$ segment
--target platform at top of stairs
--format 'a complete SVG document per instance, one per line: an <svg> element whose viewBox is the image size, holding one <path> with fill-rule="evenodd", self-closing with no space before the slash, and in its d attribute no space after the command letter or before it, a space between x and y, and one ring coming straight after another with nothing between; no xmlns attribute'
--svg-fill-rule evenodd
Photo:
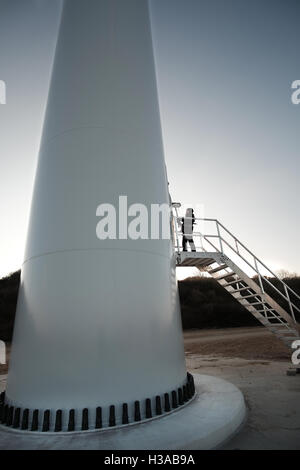
<svg viewBox="0 0 300 470"><path fill-rule="evenodd" d="M187 252L181 252L178 254L177 261L177 266L181 266L200 267L208 266L218 260L220 256L220 253L214 252L189 252L185 251Z"/></svg>

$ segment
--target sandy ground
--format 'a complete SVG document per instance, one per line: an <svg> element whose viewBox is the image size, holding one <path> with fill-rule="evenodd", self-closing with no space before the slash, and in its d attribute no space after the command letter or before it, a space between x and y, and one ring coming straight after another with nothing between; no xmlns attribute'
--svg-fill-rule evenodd
<svg viewBox="0 0 300 470"><path fill-rule="evenodd" d="M248 416L247 423L239 433L225 445L225 449L300 449L300 374L293 376L287 376L286 372L290 365L290 352L272 334L262 327L255 328L235 328L215 330L194 330L185 332L184 337L187 368L192 372L211 375L225 379L236 385L243 392L248 410ZM6 378L6 370L3 366L0 370L0 391L4 389Z"/></svg>
<svg viewBox="0 0 300 470"><path fill-rule="evenodd" d="M191 330L184 333L185 350L187 355L198 354L207 356L212 354L215 356L242 358L251 360L256 359L260 360L263 359L283 361L289 361L291 355L288 348L282 343L271 333L265 327L249 327L247 328L235 328L208 330Z"/></svg>
<svg viewBox="0 0 300 470"><path fill-rule="evenodd" d="M300 449L300 374L293 376L287 376L286 372L290 365L290 352L270 333L266 329L258 327L215 330L188 331L184 333L187 368L192 372L217 376L225 379L236 385L243 392L248 410L248 420L241 432L226 444L225 449Z"/></svg>

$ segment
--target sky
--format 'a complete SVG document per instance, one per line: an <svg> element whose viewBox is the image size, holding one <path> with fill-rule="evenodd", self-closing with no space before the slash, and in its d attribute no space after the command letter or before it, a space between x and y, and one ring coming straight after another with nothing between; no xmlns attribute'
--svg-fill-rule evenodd
<svg viewBox="0 0 300 470"><path fill-rule="evenodd" d="M203 205L206 217L217 218L259 257L274 270L283 269L300 273L300 254L298 243L300 231L299 210L300 105L291 103L291 82L300 79L300 61L299 54L300 32L299 23L300 1L294 0L151 0L151 16L165 154L172 199L192 206ZM33 185L61 7L61 0L0 0L0 79L6 82L6 105L0 104L0 278L20 268L23 258Z"/></svg>

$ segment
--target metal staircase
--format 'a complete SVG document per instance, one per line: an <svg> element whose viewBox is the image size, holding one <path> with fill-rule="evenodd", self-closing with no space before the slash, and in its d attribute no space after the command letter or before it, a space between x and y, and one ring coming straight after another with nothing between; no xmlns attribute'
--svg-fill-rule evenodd
<svg viewBox="0 0 300 470"><path fill-rule="evenodd" d="M178 205L173 205L173 227L174 245L177 256L177 266L188 266L197 268L208 273L259 321L288 347L292 348L293 341L300 340L300 326L296 320L296 315L300 313L300 296L279 278L226 228L217 219L195 219L196 224L193 233L193 238L196 248L196 252L182 251L182 234L179 229L180 225L177 209ZM276 279L276 285L270 281Z"/></svg>

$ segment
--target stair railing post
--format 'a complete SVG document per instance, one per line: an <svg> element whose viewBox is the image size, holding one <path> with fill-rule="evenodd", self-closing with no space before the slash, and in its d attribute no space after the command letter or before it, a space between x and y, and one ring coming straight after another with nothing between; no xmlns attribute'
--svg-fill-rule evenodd
<svg viewBox="0 0 300 470"><path fill-rule="evenodd" d="M264 288L263 286L262 277L259 270L256 257L253 256L255 269L258 275L258 278L260 287L262 294L265 294ZM266 308L265 301L263 301L263 306L265 317L266 318L268 317L268 313ZM265 300L265 299L263 296L262 298Z"/></svg>
<svg viewBox="0 0 300 470"><path fill-rule="evenodd" d="M264 290L261 279L261 275L258 268L257 260L253 255L255 270L258 275L259 281L261 285L262 292L264 293Z"/></svg>
<svg viewBox="0 0 300 470"><path fill-rule="evenodd" d="M219 240L220 246L220 250L223 255L224 253L222 239L221 237L219 223L217 219L216 222L216 226Z"/></svg>
<svg viewBox="0 0 300 470"><path fill-rule="evenodd" d="M284 283L283 282L285 292L288 302L291 314L292 317L295 323L296 323L296 321L293 308L290 298L289 293L287 287L288 286Z"/></svg>
<svg viewBox="0 0 300 470"><path fill-rule="evenodd" d="M204 249L203 239L203 235L200 231L200 247L202 251L206 251Z"/></svg>

